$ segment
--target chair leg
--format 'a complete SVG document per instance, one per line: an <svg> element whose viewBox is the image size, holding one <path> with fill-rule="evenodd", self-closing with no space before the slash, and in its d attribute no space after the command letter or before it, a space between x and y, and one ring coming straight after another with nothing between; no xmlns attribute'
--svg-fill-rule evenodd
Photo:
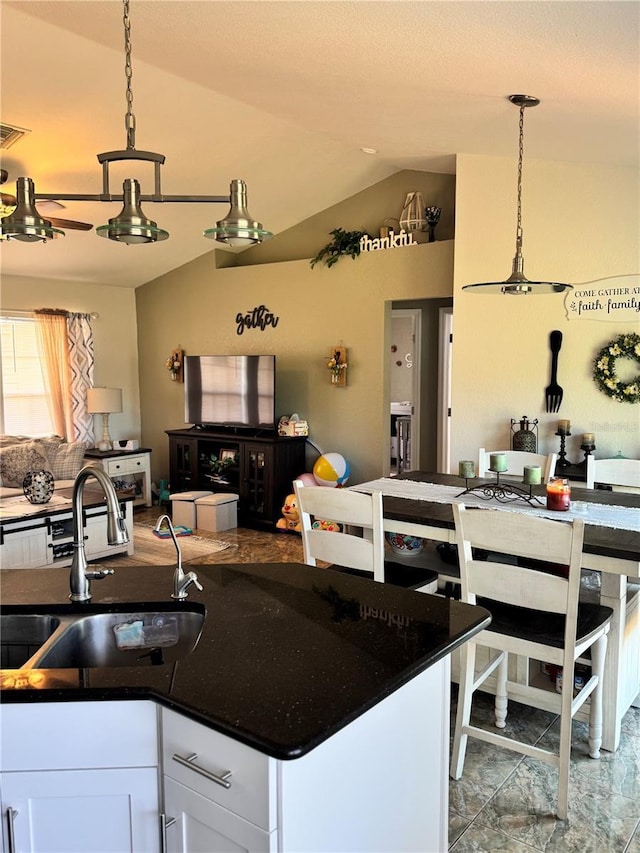
<svg viewBox="0 0 640 853"><path fill-rule="evenodd" d="M602 721L603 715L603 690L604 668L607 644L607 638L606 634L593 644L591 648L592 676L598 677L598 683L590 698L591 702L589 724L589 753L592 758L599 759L603 727Z"/></svg>
<svg viewBox="0 0 640 853"><path fill-rule="evenodd" d="M476 644L469 640L460 648L460 678L457 710L450 770L450 777L458 780L462 775L466 751L468 736L462 732L464 727L469 725L473 693L473 686L475 670Z"/></svg>
<svg viewBox="0 0 640 853"><path fill-rule="evenodd" d="M573 679L571 670L571 677L563 677L562 690L560 724L560 739L558 759L559 776L557 806L557 817L564 821L568 815L568 798L570 771L571 741L573 719L571 709L573 697Z"/></svg>
<svg viewBox="0 0 640 853"><path fill-rule="evenodd" d="M495 724L497 728L505 728L508 706L507 682L508 676L509 653L505 651L496 672L497 684L495 702Z"/></svg>

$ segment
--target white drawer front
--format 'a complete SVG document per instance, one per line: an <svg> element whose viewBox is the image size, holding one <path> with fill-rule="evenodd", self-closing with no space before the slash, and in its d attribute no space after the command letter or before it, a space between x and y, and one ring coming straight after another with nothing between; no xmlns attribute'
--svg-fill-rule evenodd
<svg viewBox="0 0 640 853"><path fill-rule="evenodd" d="M109 460L105 462L107 472L111 477L125 474L129 474L145 470L145 459L144 455L138 455L125 458Z"/></svg>
<svg viewBox="0 0 640 853"><path fill-rule="evenodd" d="M265 830L270 831L276 826L275 791L275 760L207 727L162 707L163 770L169 776ZM196 767L219 777L229 772L230 787L226 788L201 774ZM186 767L173 756L178 756L185 760L195 754L196 758Z"/></svg>
<svg viewBox="0 0 640 853"><path fill-rule="evenodd" d="M22 704L0 704L0 751L3 771L30 770L57 770L108 767L158 766L157 733L157 707L152 701L62 702Z"/></svg>

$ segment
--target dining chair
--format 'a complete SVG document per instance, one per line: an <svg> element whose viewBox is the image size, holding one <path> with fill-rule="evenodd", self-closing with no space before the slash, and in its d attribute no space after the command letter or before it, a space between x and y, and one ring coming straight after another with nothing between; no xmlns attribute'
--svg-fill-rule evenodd
<svg viewBox="0 0 640 853"><path fill-rule="evenodd" d="M584 520L560 521L519 513L480 509L468 509L456 502L453 509L460 561L462 601L483 606L492 613L491 625L462 646L460 684L450 772L454 780L462 775L468 736L550 763L558 768L557 817L567 818L572 719L589 697L589 755L599 759L602 736L602 689L607 636L613 611L607 607L579 601L581 559L584 533ZM545 688L518 684L508 679L509 658L511 654L562 667L563 675L561 693L545 691L545 706L560 714L560 739L558 751L544 748L471 724L470 718L473 696L490 674L496 672L495 724L498 729L505 729L509 698L527 705L527 694L539 693ZM500 556L494 553L488 561L473 559L472 546L495 552L498 543L501 552L518 558L556 564L569 570L556 575L525 566L498 562ZM591 675L580 688L574 685L574 665L588 650L590 654ZM476 651L479 645L491 650L489 661L479 673L475 671Z"/></svg>
<svg viewBox="0 0 640 853"><path fill-rule="evenodd" d="M640 492L640 460L617 457L605 459L596 459L590 454L587 458L587 477L586 486L591 489L596 488L595 484L611 486L613 491Z"/></svg>
<svg viewBox="0 0 640 853"><path fill-rule="evenodd" d="M502 453L506 456L507 470L501 477L512 480L516 478L522 480L525 466L540 466L542 483L548 482L554 477L557 460L557 453L551 453L547 455L523 451L503 450L494 450L488 451L480 447L479 452L477 477L495 477L495 472L490 471L490 454Z"/></svg>
<svg viewBox="0 0 640 853"><path fill-rule="evenodd" d="M305 486L301 480L295 480L294 485L300 519L305 564L316 566L318 560L331 564L333 568L352 574L372 577L375 581L388 583L423 592L437 592L438 573L418 566L396 563L385 558L382 500L382 494L378 491L368 494L337 488L315 486ZM314 520L335 522L341 528L329 530L320 525L313 526Z"/></svg>

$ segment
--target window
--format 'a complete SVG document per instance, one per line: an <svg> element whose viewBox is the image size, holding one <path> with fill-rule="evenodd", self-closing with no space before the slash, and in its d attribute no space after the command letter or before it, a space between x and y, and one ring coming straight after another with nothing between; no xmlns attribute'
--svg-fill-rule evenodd
<svg viewBox="0 0 640 853"><path fill-rule="evenodd" d="M36 436L50 434L54 431L47 402L47 394L43 377L37 343L35 322L34 318L10 317L0 317L1 367L1 381L0 432L7 434L24 434Z"/></svg>

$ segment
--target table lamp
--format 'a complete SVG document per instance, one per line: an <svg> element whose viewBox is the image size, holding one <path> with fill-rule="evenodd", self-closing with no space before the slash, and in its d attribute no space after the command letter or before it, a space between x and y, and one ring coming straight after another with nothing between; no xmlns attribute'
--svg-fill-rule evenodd
<svg viewBox="0 0 640 853"><path fill-rule="evenodd" d="M97 444L97 448L102 451L107 451L112 449L112 442L109 430L109 414L122 412L122 390L120 389L101 387L95 387L87 389L87 412L93 414L102 414L103 422L103 432L101 440Z"/></svg>

